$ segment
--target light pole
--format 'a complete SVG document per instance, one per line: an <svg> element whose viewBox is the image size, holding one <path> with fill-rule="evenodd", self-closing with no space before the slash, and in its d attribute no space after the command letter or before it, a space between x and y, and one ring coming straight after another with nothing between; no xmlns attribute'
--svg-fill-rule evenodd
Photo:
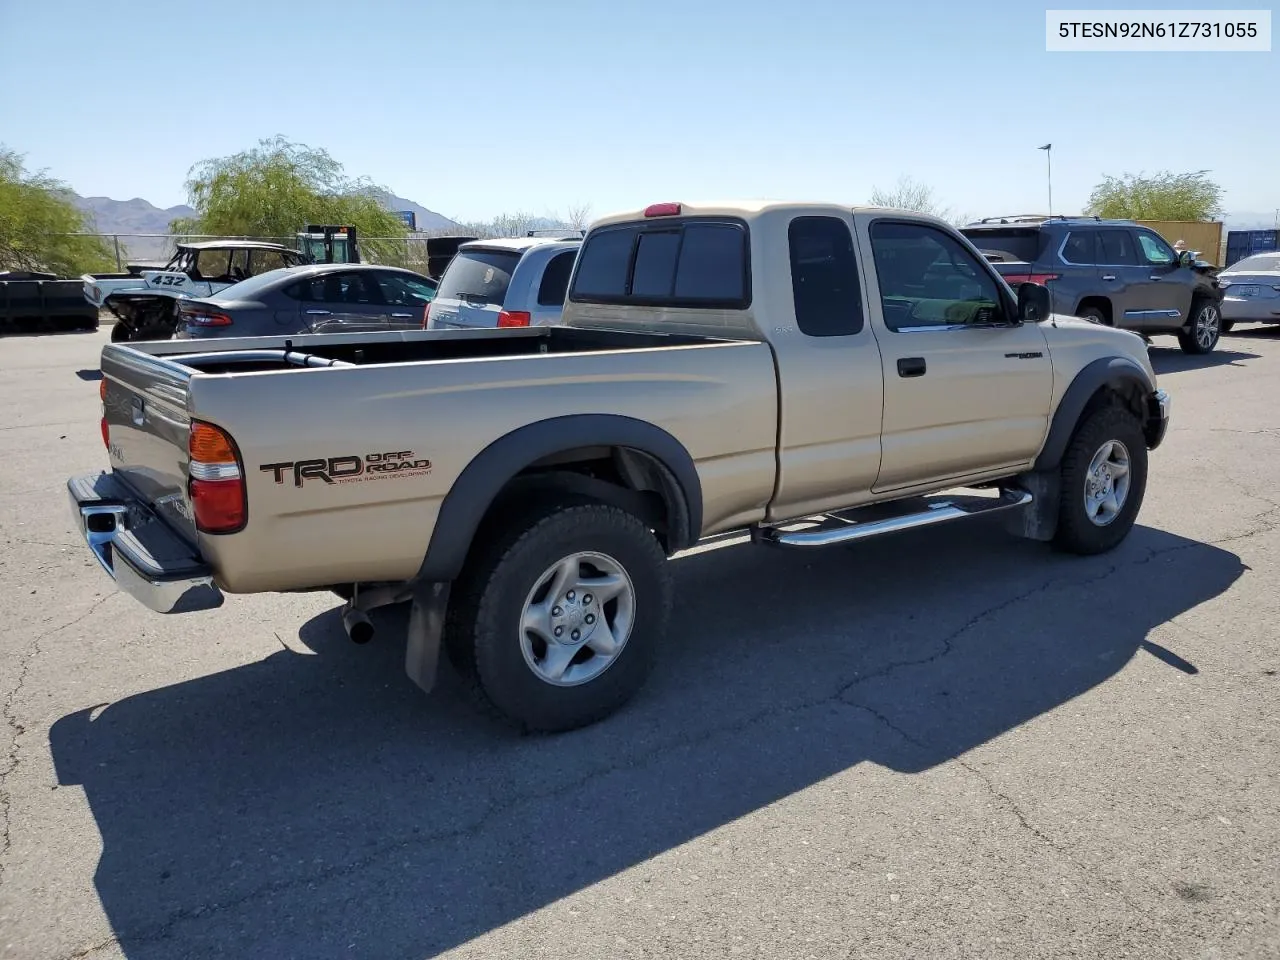
<svg viewBox="0 0 1280 960"><path fill-rule="evenodd" d="M1048 187L1049 217L1052 217L1052 185L1051 162L1051 152L1052 144L1049 143L1037 148L1046 152Z"/></svg>

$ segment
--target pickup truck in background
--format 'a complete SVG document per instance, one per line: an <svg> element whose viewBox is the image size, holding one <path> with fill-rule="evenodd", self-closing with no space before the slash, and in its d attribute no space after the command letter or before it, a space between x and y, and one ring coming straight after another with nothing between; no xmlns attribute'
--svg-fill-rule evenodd
<svg viewBox="0 0 1280 960"><path fill-rule="evenodd" d="M410 602L405 670L423 690L434 685L441 646L484 703L524 730L561 731L603 718L637 693L671 630L670 556L730 533L773 548L813 549L986 514L1001 514L1014 532L1080 555L1108 551L1126 538L1143 503L1149 452L1163 441L1170 409L1138 335L1049 312L1046 288L1028 282L1014 292L971 243L941 219L895 210L763 202L722 205L659 204L594 222L577 257L561 323L553 326L254 338L106 345L102 354L102 431L111 469L67 481L74 518L105 571L154 611L183 612L217 607L226 593L332 590L347 600L342 619L353 641L371 639L370 609Z"/></svg>

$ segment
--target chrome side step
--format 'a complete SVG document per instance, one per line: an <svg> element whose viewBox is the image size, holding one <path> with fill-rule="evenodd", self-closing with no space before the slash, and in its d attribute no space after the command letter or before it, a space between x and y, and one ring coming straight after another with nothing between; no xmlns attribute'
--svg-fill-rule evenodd
<svg viewBox="0 0 1280 960"><path fill-rule="evenodd" d="M1032 493L1019 489L1009 489L996 496L937 496L864 507L838 513L805 518L773 526L757 528L753 537L757 542L790 547L817 547L850 542L956 520L1028 506L1033 500Z"/></svg>

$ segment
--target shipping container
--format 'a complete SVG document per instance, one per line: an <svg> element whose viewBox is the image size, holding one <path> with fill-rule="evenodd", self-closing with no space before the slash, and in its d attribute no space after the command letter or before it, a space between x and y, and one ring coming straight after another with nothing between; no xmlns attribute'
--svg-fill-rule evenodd
<svg viewBox="0 0 1280 960"><path fill-rule="evenodd" d="M1227 249L1224 267L1228 267L1248 256L1258 253L1275 251L1280 248L1280 229L1261 229L1259 230L1229 231L1227 237Z"/></svg>

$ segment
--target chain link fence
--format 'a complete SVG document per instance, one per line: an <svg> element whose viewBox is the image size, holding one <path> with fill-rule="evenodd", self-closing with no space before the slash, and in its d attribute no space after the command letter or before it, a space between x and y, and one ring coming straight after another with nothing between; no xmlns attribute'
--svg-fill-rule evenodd
<svg viewBox="0 0 1280 960"><path fill-rule="evenodd" d="M115 257L117 270L124 273L130 263L162 264L173 256L179 243L226 240L245 240L280 244L291 249L297 249L297 237L207 235L191 234L95 233L86 235L99 237L105 241ZM416 232L403 237L357 237L361 259L367 262L390 266L399 266L424 272L427 265L427 240L434 237L458 235L454 230Z"/></svg>

